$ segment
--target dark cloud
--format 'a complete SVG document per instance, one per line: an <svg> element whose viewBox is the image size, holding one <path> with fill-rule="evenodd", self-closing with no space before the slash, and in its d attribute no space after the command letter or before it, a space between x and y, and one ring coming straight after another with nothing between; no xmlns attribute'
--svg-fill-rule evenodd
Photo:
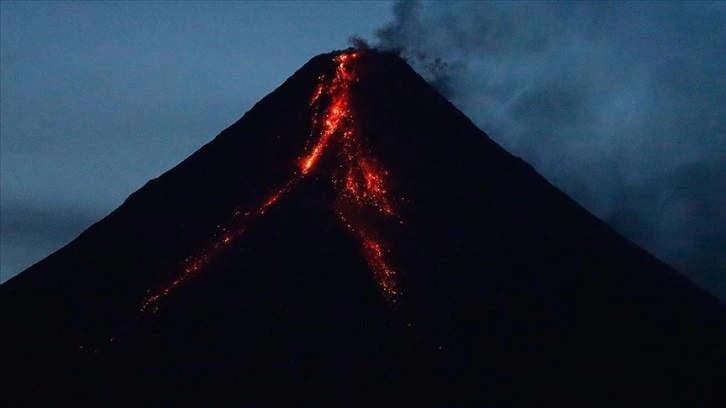
<svg viewBox="0 0 726 408"><path fill-rule="evenodd" d="M21 270L30 266L33 261L39 260L58 249L58 242L69 242L103 215L97 212L65 205L50 205L46 203L19 202L15 201L3 206L1 211L2 219L2 234L0 234L0 251L3 257L3 261L8 270ZM12 275L5 276L4 267L2 281L9 279Z"/></svg>
<svg viewBox="0 0 726 408"><path fill-rule="evenodd" d="M546 177L621 232L726 300L726 169L726 15L726 3L573 2L451 2L441 3L397 2L393 9L394 20L377 31L378 47L399 50L426 79L442 87L447 96L504 147L529 161ZM439 71L430 69L435 60Z"/></svg>

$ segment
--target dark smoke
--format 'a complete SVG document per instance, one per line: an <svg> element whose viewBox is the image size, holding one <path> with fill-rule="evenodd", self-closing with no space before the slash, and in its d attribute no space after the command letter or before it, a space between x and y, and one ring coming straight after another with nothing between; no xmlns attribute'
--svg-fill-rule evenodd
<svg viewBox="0 0 726 408"><path fill-rule="evenodd" d="M526 159L551 181L626 236L660 257L718 296L726 300L726 64L726 3L522 2L400 2L393 6L393 21L377 31L377 47L397 51L506 149Z"/></svg>

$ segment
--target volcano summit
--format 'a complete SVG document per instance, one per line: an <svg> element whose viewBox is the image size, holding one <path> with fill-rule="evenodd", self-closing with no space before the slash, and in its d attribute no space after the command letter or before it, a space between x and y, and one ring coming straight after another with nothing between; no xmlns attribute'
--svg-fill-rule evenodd
<svg viewBox="0 0 726 408"><path fill-rule="evenodd" d="M131 195L124 204L62 249L0 286L3 379L1 397L12 406L175 406L182 405L289 406L635 406L722 406L726 345L726 306L615 232L545 180L526 163L503 150L393 53L351 49L315 57L229 128L183 162Z"/></svg>

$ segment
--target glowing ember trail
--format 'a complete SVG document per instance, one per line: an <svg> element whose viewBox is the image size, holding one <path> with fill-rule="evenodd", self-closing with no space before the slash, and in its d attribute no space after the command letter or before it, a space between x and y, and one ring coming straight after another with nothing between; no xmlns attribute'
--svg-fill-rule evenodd
<svg viewBox="0 0 726 408"><path fill-rule="evenodd" d="M219 225L219 232L212 242L184 261L181 275L158 291L145 297L140 311L156 310L158 301L199 271L244 232L253 221L262 216L303 178L313 170L324 153L329 150L335 150L342 164L329 175L336 192L335 211L343 223L361 242L363 254L384 296L391 302L397 302L399 294L396 272L386 263L385 256L387 252L371 221L378 219L395 217L394 208L386 190L386 179L387 173L364 144L355 123L350 96L350 85L357 81L356 62L360 56L360 52L344 52L335 57L336 69L332 78L321 76L309 104L314 110L309 144L304 155L299 158L299 174L295 175L283 186L275 191L256 209L243 213L239 210L226 226Z"/></svg>
<svg viewBox="0 0 726 408"><path fill-rule="evenodd" d="M145 311L149 309L156 311L158 307L157 302L202 269L209 261L217 256L220 252L231 244L237 237L241 236L252 222L263 215L286 193L290 190L292 185L300 179L296 177L289 181L282 187L273 192L256 210L244 212L237 210L234 214L232 221L226 226L218 225L219 233L215 235L214 240L193 255L185 259L182 265L182 272L178 277L155 293L149 293L140 306L140 311Z"/></svg>
<svg viewBox="0 0 726 408"><path fill-rule="evenodd" d="M313 119L313 132L320 135L318 140L300 160L300 169L303 175L308 174L318 161L323 153L331 144L335 145L343 164L337 174L331 175L337 194L335 206L338 216L351 232L358 236L363 246L363 253L382 291L390 301L396 302L399 294L395 271L386 263L384 246L368 222L377 214L386 217L395 216L394 211L385 186L385 178L388 174L365 146L356 126L352 109L350 95L350 85L358 80L355 68L360 54L356 52L340 54L336 59L337 66L334 77L328 81L321 77L322 88L319 85L311 101L311 107L317 103L322 94L327 94L330 103L317 113Z"/></svg>

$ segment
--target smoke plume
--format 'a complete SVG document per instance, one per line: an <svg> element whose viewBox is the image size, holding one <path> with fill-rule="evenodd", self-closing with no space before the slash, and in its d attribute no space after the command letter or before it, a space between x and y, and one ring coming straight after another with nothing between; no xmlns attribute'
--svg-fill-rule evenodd
<svg viewBox="0 0 726 408"><path fill-rule="evenodd" d="M502 146L527 160L553 183L626 236L664 260L716 295L726 300L726 70L726 4L679 2L660 3L546 2L454 2L424 3L408 1L394 4L393 21L378 30L376 47L397 51Z"/></svg>

